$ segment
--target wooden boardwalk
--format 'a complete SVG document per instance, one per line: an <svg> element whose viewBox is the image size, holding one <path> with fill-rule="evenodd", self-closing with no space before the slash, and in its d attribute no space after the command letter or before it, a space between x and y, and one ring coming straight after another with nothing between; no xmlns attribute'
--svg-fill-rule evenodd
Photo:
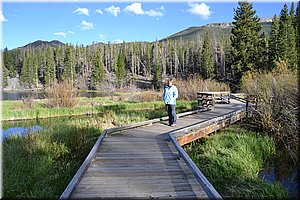
<svg viewBox="0 0 300 200"><path fill-rule="evenodd" d="M178 119L176 127L168 127L166 121L144 123L143 126L127 129L129 130L115 129L103 132L89 155L60 198L62 199L71 198L159 198L221 198L221 197L187 155L180 146L177 140L189 134L192 130L204 128L210 124L216 124L219 128L219 123L213 123L211 120L224 116L229 113L234 113L243 109L245 105L233 100L231 104L218 104L214 110L184 116ZM198 135L193 135L192 139L200 136ZM233 120L232 115L229 120Z"/></svg>

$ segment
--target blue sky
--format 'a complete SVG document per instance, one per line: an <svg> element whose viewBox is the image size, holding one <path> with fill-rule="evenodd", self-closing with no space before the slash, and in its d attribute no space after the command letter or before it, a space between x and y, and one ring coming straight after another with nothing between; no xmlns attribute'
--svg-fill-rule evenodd
<svg viewBox="0 0 300 200"><path fill-rule="evenodd" d="M231 2L222 3L218 2L193 3L183 2L172 3L170 2L138 2L127 2L123 3L117 2L71 3L20 3L6 2L2 3L2 13L0 13L0 21L2 21L2 47L7 47L11 49L28 44L37 40L59 40L64 43L81 44L87 45L93 42L116 42L124 40L127 42L132 41L154 41L157 39L161 39L191 26L199 26L214 22L228 22L233 21L233 9L237 7L237 3ZM282 2L258 2L253 4L254 9L257 10L257 14L260 18L271 17L275 14L279 15L284 3ZM291 3L287 3L289 7Z"/></svg>

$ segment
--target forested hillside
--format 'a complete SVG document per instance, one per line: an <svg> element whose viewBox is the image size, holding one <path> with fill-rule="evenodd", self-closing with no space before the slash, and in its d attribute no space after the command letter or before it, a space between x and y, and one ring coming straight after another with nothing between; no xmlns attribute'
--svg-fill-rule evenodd
<svg viewBox="0 0 300 200"><path fill-rule="evenodd" d="M290 68L297 69L299 60L299 2L296 11L293 3L290 9L285 5L279 17L275 15L270 27L269 22L260 23L255 11L250 3L239 3L239 7L235 11L234 22L225 27L220 24L213 24L201 28L201 35L197 28L191 28L160 41L150 42L135 42L116 44L109 44L100 43L83 46L79 46L71 44L63 44L58 41L46 42L38 41L24 47L11 50L3 49L4 58L3 77L4 88L7 84L7 79L17 77L24 88L45 88L57 82L69 81L79 89L112 89L130 84L135 84L135 80L151 80L155 88L160 88L163 78L171 76L178 78L184 78L198 74L205 78L227 81L238 88L240 78L246 71L254 69L268 71L274 67L274 61L282 60L288 63Z"/></svg>

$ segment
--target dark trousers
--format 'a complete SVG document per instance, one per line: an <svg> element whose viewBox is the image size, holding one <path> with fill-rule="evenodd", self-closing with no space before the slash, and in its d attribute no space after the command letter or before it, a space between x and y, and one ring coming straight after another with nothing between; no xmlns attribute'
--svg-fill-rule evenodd
<svg viewBox="0 0 300 200"><path fill-rule="evenodd" d="M169 125L176 124L176 120L177 118L175 109L175 105L166 104L168 114L169 118Z"/></svg>

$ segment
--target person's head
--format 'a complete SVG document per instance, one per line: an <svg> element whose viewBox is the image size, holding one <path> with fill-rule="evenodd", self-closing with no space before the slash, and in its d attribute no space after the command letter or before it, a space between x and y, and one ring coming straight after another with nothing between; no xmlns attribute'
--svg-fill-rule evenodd
<svg viewBox="0 0 300 200"><path fill-rule="evenodd" d="M171 78L169 79L168 80L168 86L172 86L173 84L173 79Z"/></svg>

